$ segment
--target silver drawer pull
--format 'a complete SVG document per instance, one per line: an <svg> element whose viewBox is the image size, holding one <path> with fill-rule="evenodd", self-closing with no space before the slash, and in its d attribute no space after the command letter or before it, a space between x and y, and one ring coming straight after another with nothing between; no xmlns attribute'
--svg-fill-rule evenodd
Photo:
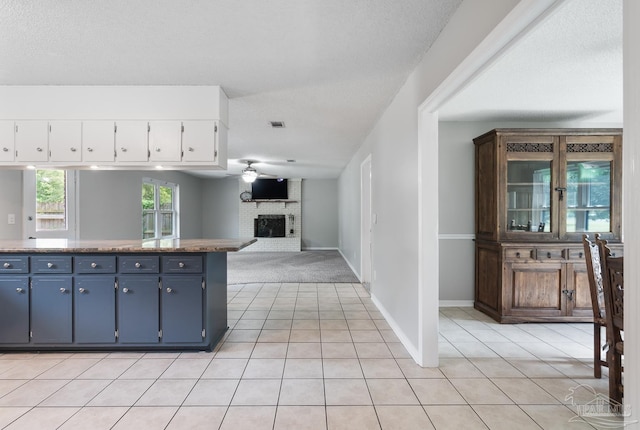
<svg viewBox="0 0 640 430"><path fill-rule="evenodd" d="M79 293L83 294L81 293L85 293L86 290L83 288L79 288L78 290L79 292Z"/></svg>
<svg viewBox="0 0 640 430"><path fill-rule="evenodd" d="M61 288L58 290L62 293L66 293L67 289L66 291L66 288Z"/></svg>
<svg viewBox="0 0 640 430"><path fill-rule="evenodd" d="M127 148L123 147L121 147L121 152L127 152Z"/></svg>
<svg viewBox="0 0 640 430"><path fill-rule="evenodd" d="M186 265L182 262L179 262L178 265L180 268L184 268L185 266Z"/></svg>
<svg viewBox="0 0 640 430"><path fill-rule="evenodd" d="M19 288L21 287L17 288L16 287L16 292L20 294L21 293L24 291L23 288Z"/></svg>
<svg viewBox="0 0 640 430"><path fill-rule="evenodd" d="M41 152L44 150L40 147L37 147L36 150L37 152Z"/></svg>
<svg viewBox="0 0 640 430"><path fill-rule="evenodd" d="M88 152L93 152L93 148L89 147L87 149Z"/></svg>
<svg viewBox="0 0 640 430"><path fill-rule="evenodd" d="M190 152L194 152L194 148L193 147L189 147L188 150Z"/></svg>
<svg viewBox="0 0 640 430"><path fill-rule="evenodd" d="M520 258L520 252L516 252L516 258Z"/></svg>
<svg viewBox="0 0 640 430"><path fill-rule="evenodd" d="M166 291L167 293L171 293L174 291L170 288L167 288Z"/></svg>
<svg viewBox="0 0 640 430"><path fill-rule="evenodd" d="M129 289L125 287L122 291L124 292L122 293L126 293L125 294L129 292Z"/></svg>
<svg viewBox="0 0 640 430"><path fill-rule="evenodd" d="M93 268L96 268L97 267L97 263L93 262L92 262L90 266Z"/></svg>
<svg viewBox="0 0 640 430"><path fill-rule="evenodd" d="M137 268L140 268L141 266L142 265L138 262L137 262L133 265Z"/></svg>
<svg viewBox="0 0 640 430"><path fill-rule="evenodd" d="M47 262L47 267L50 268L51 268L55 265L53 263L49 262L48 264Z"/></svg>
<svg viewBox="0 0 640 430"><path fill-rule="evenodd" d="M71 152L75 152L78 150L74 147L71 147L70 150Z"/></svg>
<svg viewBox="0 0 640 430"><path fill-rule="evenodd" d="M10 150L6 147L3 147L3 152L7 152Z"/></svg>
<svg viewBox="0 0 640 430"><path fill-rule="evenodd" d="M11 267L11 264L7 262L6 261L3 265L3 267L8 269L9 268Z"/></svg>
<svg viewBox="0 0 640 430"><path fill-rule="evenodd" d="M157 152L161 152L161 148L156 147L155 150Z"/></svg>

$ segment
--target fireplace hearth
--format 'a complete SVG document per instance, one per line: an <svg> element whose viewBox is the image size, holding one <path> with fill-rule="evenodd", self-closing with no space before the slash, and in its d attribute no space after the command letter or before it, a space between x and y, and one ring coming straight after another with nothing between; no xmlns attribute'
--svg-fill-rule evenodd
<svg viewBox="0 0 640 430"><path fill-rule="evenodd" d="M271 238L278 237L286 237L286 226L285 215L277 215L269 214L267 215L258 215L258 218L254 219L254 237L267 237Z"/></svg>

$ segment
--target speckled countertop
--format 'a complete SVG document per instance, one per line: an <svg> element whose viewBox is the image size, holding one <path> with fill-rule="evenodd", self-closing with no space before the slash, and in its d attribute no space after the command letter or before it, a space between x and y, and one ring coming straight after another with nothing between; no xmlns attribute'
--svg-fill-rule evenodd
<svg viewBox="0 0 640 430"><path fill-rule="evenodd" d="M0 240L0 253L42 253L51 252L74 253L104 253L127 252L137 253L186 252L234 252L246 247L255 242L255 238L248 239L173 239L151 240L78 240L54 239L6 240Z"/></svg>

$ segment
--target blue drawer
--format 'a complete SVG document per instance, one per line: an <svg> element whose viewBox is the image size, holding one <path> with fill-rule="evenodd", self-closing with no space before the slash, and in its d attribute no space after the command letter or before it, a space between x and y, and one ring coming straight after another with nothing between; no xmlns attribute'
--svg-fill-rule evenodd
<svg viewBox="0 0 640 430"><path fill-rule="evenodd" d="M72 256L59 256L61 255L53 256L44 255L40 256L31 256L32 273L63 273L67 274L72 272Z"/></svg>
<svg viewBox="0 0 640 430"><path fill-rule="evenodd" d="M121 256L118 260L118 264L119 272L131 274L136 273L159 273L159 256L152 256L137 255L133 256Z"/></svg>
<svg viewBox="0 0 640 430"><path fill-rule="evenodd" d="M76 273L87 274L94 273L98 274L111 273L116 273L116 257L112 255L97 255L93 256L75 256L75 269Z"/></svg>
<svg viewBox="0 0 640 430"><path fill-rule="evenodd" d="M0 274L4 274L29 273L29 256L17 256L13 255L9 256L4 256L0 255Z"/></svg>
<svg viewBox="0 0 640 430"><path fill-rule="evenodd" d="M203 263L202 256L196 255L191 255L183 256L176 255L172 256L162 256L162 273L202 273Z"/></svg>

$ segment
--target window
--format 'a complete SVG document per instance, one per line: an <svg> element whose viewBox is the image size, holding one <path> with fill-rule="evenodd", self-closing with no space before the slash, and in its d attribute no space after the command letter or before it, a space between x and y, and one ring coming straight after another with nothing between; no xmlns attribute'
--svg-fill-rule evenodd
<svg viewBox="0 0 640 430"><path fill-rule="evenodd" d="M171 183L145 178L142 185L142 235L143 239L175 238L179 236L178 227L178 185Z"/></svg>

